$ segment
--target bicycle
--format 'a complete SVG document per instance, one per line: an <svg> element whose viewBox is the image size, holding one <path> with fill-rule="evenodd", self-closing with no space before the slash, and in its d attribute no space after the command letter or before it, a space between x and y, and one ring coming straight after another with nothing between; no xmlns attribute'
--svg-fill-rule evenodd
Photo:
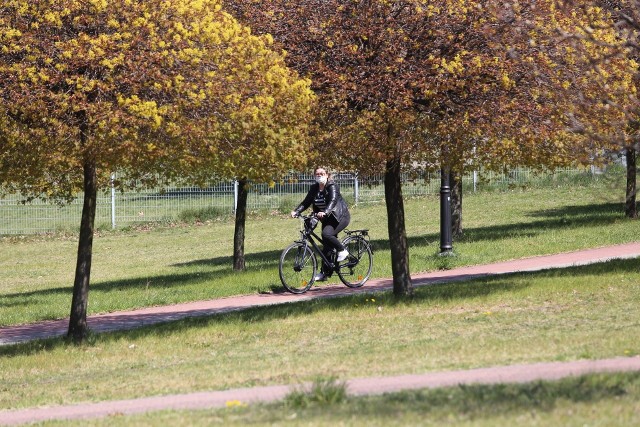
<svg viewBox="0 0 640 427"><path fill-rule="evenodd" d="M313 214L307 216L301 215L303 226L300 232L302 237L284 249L281 255L279 265L279 274L282 283L287 290L295 294L305 293L313 285L318 269L318 261L317 256L338 275L341 281L347 286L353 288L361 287L370 277L373 265L373 253L369 240L368 230L364 229L358 230L343 230L347 236L341 241L349 253L346 259L340 262L336 262L337 253L334 249L328 259L320 248L321 237L316 234L314 230L318 222L318 218Z"/></svg>

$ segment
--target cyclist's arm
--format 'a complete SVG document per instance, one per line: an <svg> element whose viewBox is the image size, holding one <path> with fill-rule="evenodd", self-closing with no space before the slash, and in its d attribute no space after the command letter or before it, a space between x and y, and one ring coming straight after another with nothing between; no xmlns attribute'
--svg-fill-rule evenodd
<svg viewBox="0 0 640 427"><path fill-rule="evenodd" d="M317 184L311 185L311 187L304 200L292 211L292 215L298 216L302 212L308 208L312 204L314 199L317 192Z"/></svg>

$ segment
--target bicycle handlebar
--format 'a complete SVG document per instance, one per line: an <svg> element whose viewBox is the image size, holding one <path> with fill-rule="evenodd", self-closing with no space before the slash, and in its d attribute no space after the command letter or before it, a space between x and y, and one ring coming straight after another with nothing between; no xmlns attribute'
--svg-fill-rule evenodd
<svg viewBox="0 0 640 427"><path fill-rule="evenodd" d="M310 213L312 214L306 215L299 214L295 217L298 218L302 221L304 230L306 231L310 231L314 229L320 220L317 216L315 212Z"/></svg>
<svg viewBox="0 0 640 427"><path fill-rule="evenodd" d="M310 213L312 214L307 215L301 214L302 213L296 215L294 218L299 218L305 220L307 219L318 218L316 213L314 212Z"/></svg>

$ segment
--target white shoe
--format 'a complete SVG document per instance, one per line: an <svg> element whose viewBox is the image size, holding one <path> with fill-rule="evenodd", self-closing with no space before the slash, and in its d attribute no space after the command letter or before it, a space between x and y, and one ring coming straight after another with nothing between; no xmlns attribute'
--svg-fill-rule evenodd
<svg viewBox="0 0 640 427"><path fill-rule="evenodd" d="M327 276L323 273L321 272L314 277L314 281L318 282L322 281L326 281L327 280Z"/></svg>
<svg viewBox="0 0 640 427"><path fill-rule="evenodd" d="M349 253L346 249L345 249L337 253L337 263L346 259Z"/></svg>

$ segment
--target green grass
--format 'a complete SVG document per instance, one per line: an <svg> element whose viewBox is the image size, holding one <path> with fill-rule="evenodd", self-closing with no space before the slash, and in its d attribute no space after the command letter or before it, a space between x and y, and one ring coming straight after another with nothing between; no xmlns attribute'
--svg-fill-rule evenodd
<svg viewBox="0 0 640 427"><path fill-rule="evenodd" d="M4 374L0 388L0 406L5 408L104 400L276 384L296 384L324 377L343 379L368 376L382 376L513 364L640 355L640 345L634 332L640 327L640 271L637 260L621 260L589 266L511 275L418 288L414 299L398 301L389 293L304 302L195 319L189 319L131 331L94 335L88 345L72 346L59 339L0 347L0 370Z"/></svg>
<svg viewBox="0 0 640 427"><path fill-rule="evenodd" d="M75 346L57 339L0 347L0 408L18 408L277 384L295 384L322 378L342 380L355 377L390 375L513 364L640 355L636 332L640 324L640 267L636 258L580 267L510 275L418 288L413 299L398 300L390 293L303 302L164 324L131 331L93 335L87 345ZM249 218L246 244L248 271L235 274L231 269L232 221L222 220L196 225L145 227L99 234L95 240L95 254L89 306L91 313L230 295L282 290L277 277L277 255L297 234L297 222L284 216L257 216ZM407 200L406 207L412 271L417 272L638 240L640 222L623 218L619 188L613 191L602 183L576 188L544 188L467 195L464 200L465 237L454 243L456 257L438 257L438 198ZM484 425L579 425L590 416L603 420L600 425L637 425L638 379L631 377L628 394L581 400L559 394L550 406L507 408L509 401L499 386L453 399L424 419L422 401L432 401L431 394L401 394L396 407L371 400L336 399L330 411L319 410L315 404L284 410L264 409L238 408L228 411L174 412L106 420L154 425L179 424L242 423L257 415L256 424L287 423L310 425L356 424L361 411L369 425L429 424L432 414L435 424ZM68 315L76 245L75 235L4 238L0 245L0 303L4 325ZM384 205L353 208L353 228L371 228L375 252L375 277L391 275ZM587 397L609 384L625 383L627 377L605 376L578 394ZM477 399L488 393L498 405L497 411L484 414ZM508 392L528 396L526 387ZM459 410L470 401L469 412Z"/></svg>
<svg viewBox="0 0 640 427"><path fill-rule="evenodd" d="M132 227L122 231L101 232L94 241L94 253L89 300L89 314L233 295L282 290L276 269L280 251L298 236L299 223L285 215L263 215L251 215L247 222L246 240L247 270L241 273L232 271L233 220L228 218L178 225L174 224ZM622 211L623 186L619 181L598 180L589 185L550 187L489 193L468 193L464 199L464 236L454 242L455 257L444 259L439 256L439 203L437 197L406 200L406 220L410 251L410 268L413 273L586 248L633 241L640 235L640 221L625 220ZM0 240L0 304L3 308L0 326L67 317L70 309L70 299L77 247L77 235L57 234L52 236L6 237ZM353 207L351 228L370 228L375 253L373 277L390 277L391 271L384 204ZM194 218L207 213L194 212Z"/></svg>

